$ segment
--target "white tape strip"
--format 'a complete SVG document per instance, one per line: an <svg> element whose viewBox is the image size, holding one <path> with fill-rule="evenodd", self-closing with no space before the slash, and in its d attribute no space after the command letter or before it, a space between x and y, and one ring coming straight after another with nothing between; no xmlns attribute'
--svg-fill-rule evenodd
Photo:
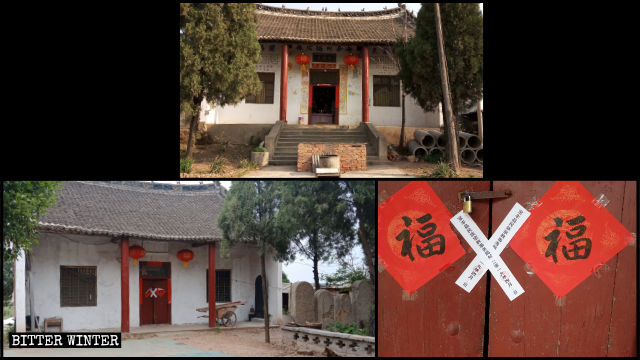
<svg viewBox="0 0 640 360"><path fill-rule="evenodd" d="M451 219L452 223L478 255L469 265L455 283L469 293L488 269L494 276L511 301L524 292L522 288L499 255L529 216L529 212L517 202L488 242L487 239L468 214L461 211Z"/></svg>

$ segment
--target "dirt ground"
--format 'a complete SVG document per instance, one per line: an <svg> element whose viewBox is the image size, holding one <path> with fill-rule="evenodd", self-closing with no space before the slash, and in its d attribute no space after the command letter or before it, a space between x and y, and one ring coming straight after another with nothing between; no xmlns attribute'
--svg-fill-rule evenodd
<svg viewBox="0 0 640 360"><path fill-rule="evenodd" d="M390 164L397 164L398 167L401 168L404 173L408 175L423 176L429 176L433 173L436 168L437 164L433 163L425 162L408 163L410 162L403 160L395 161ZM463 165L460 174L458 174L458 178L483 178L483 168L480 166L475 166L471 167Z"/></svg>
<svg viewBox="0 0 640 360"><path fill-rule="evenodd" d="M247 357L279 357L310 356L299 353L293 348L282 343L282 330L278 328L270 329L270 338L271 344L267 344L265 341L264 329L241 329L217 332L213 331L184 333L180 334L170 335L175 341L181 343L206 351L212 350L236 356Z"/></svg>
<svg viewBox="0 0 640 360"><path fill-rule="evenodd" d="M251 146L246 144L227 144L216 143L208 145L194 145L193 154L194 160L191 173L181 173L180 178L201 177L205 178L210 177L240 177L249 170L243 168L239 165L243 159L250 160ZM222 170L216 173L211 172L211 163L219 157L223 159ZM181 131L180 142L180 146L181 158L186 152L188 135L184 136L184 131Z"/></svg>
<svg viewBox="0 0 640 360"><path fill-rule="evenodd" d="M282 345L282 330L278 328L270 328L271 344L264 343L264 329L256 328L247 328L245 329L176 332L164 333L142 334L123 339L121 348L76 348L72 349L52 348L9 349L4 343L3 355L10 357L138 357L174 356L207 357L231 356L250 357L289 357L312 356L305 352L298 352L293 347ZM322 356L320 353L313 356Z"/></svg>

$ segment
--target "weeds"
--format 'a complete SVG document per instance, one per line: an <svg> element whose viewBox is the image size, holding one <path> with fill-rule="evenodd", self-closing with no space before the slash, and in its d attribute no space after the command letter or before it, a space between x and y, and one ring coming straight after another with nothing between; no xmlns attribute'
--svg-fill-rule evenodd
<svg viewBox="0 0 640 360"><path fill-rule="evenodd" d="M181 158L180 163L180 172L183 173L190 173L192 169L193 161L193 159L191 158Z"/></svg>
<svg viewBox="0 0 640 360"><path fill-rule="evenodd" d="M432 172L431 177L452 178L457 177L456 173L455 172L450 166L448 162L442 161L437 164L436 169Z"/></svg>
<svg viewBox="0 0 640 360"><path fill-rule="evenodd" d="M220 156L216 156L215 160L211 163L210 169L210 173L220 174L223 172L224 166L224 160L225 159Z"/></svg>
<svg viewBox="0 0 640 360"><path fill-rule="evenodd" d="M359 328L358 323L354 322L351 324L343 324L339 321L335 321L337 323L327 326L327 330L337 332L351 334L366 336L369 336L369 329L365 327L366 328Z"/></svg>

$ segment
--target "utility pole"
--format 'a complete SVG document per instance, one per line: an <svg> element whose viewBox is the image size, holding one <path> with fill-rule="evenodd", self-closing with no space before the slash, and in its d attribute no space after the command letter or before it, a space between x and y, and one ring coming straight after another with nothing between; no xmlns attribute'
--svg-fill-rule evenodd
<svg viewBox="0 0 640 360"><path fill-rule="evenodd" d="M448 143L447 147L450 161L456 174L460 174L461 165L458 150L458 138L455 125L455 120L452 109L451 95L449 88L448 72L447 68L446 57L444 48L443 37L439 3L434 3L435 11L436 29L440 62L441 79L444 103L445 117L445 128L448 139Z"/></svg>

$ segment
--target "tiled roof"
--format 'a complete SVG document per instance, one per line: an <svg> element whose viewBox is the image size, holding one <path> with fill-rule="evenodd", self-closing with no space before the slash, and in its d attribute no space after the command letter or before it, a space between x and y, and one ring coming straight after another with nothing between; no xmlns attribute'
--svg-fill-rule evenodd
<svg viewBox="0 0 640 360"><path fill-rule="evenodd" d="M39 230L58 232L130 237L163 240L208 241L221 239L222 233L217 224L217 217L223 205L225 189L217 182L213 184L192 186L136 182L78 182L66 181L54 206L40 219Z"/></svg>
<svg viewBox="0 0 640 360"><path fill-rule="evenodd" d="M258 21L256 30L260 41L275 41L354 44L390 44L395 42L397 38L401 36L403 29L403 22L406 10L400 7L388 10L352 12L337 12L302 10L280 8L257 4ZM415 32L415 17L407 12L407 31L410 38Z"/></svg>

